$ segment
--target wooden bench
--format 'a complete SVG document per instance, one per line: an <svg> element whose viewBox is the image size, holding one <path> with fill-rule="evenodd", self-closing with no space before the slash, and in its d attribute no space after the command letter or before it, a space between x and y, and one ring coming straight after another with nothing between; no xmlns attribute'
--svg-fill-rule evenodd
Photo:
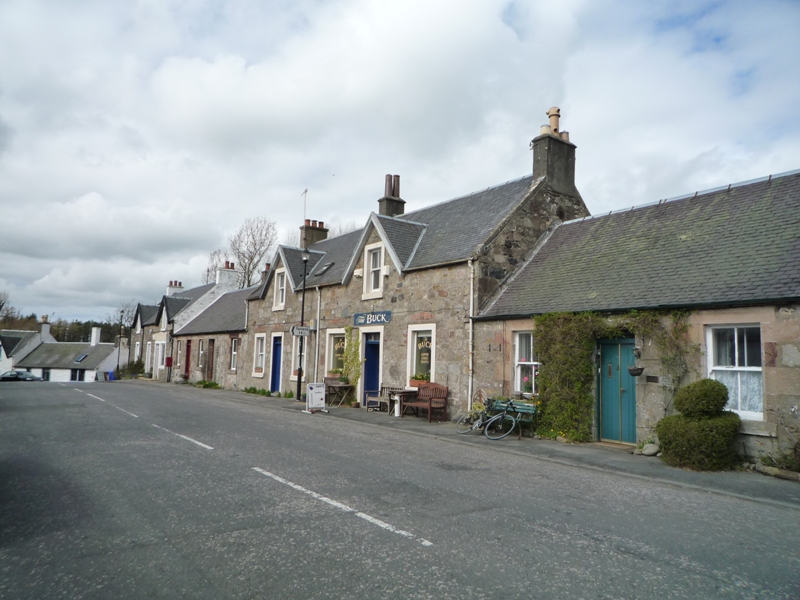
<svg viewBox="0 0 800 600"><path fill-rule="evenodd" d="M417 416L419 416L419 409L427 410L429 423L431 422L433 410L441 410L443 414L443 420L447 421L447 406L448 388L440 384L430 382L421 384L416 395L412 396L405 394L401 394L400 407L401 418L408 407Z"/></svg>
<svg viewBox="0 0 800 600"><path fill-rule="evenodd" d="M516 399L512 399L512 410L508 411L514 416L517 421L518 427L518 436L521 440L522 432L522 425L525 424L533 425L535 416L537 412L537 406L534 402ZM509 402L501 400L492 400L492 412L494 413L502 411L508 407Z"/></svg>
<svg viewBox="0 0 800 600"><path fill-rule="evenodd" d="M384 404L386 406L387 413L391 414L392 403L396 401L395 393L402 391L404 387L394 386L382 385L379 392L373 391L367 391L365 396L366 408L370 411L377 409L378 411L382 411Z"/></svg>

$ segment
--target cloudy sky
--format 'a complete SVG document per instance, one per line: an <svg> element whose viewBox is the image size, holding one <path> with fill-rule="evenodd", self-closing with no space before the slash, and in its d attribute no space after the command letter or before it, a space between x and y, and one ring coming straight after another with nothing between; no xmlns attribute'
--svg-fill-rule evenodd
<svg viewBox="0 0 800 600"><path fill-rule="evenodd" d="M537 135L550 105L562 107L562 125L577 146L577 185L593 214L800 168L800 3L794 0L641 2L637 1L437 0L4 0L0 5L0 286L19 310L61 318L101 319L127 301L156 302L172 279L198 286L209 252L220 247L247 217L263 214L276 222L282 236L303 224L303 190L308 188L306 217L332 224L364 223L383 193L385 173L401 174L401 192L409 211L524 176L531 171L530 140Z"/></svg>

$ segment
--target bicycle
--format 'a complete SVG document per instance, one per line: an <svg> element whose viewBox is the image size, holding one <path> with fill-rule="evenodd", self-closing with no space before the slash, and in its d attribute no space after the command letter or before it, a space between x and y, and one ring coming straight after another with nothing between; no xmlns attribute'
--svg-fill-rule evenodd
<svg viewBox="0 0 800 600"><path fill-rule="evenodd" d="M485 405L478 402L473 405L473 411L461 416L456 423L456 430L459 435L482 429L484 434L488 439L497 440L504 438L511 433L516 425L516 420L514 416L508 413L514 410L513 402L509 401L500 413L492 415L488 414L492 409L494 402L488 398Z"/></svg>

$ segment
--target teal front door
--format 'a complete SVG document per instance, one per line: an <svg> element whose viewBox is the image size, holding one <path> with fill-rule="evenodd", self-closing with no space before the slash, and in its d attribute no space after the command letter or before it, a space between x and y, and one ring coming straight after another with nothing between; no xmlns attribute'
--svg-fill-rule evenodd
<svg viewBox="0 0 800 600"><path fill-rule="evenodd" d="M636 409L635 378L629 374L627 367L635 364L633 339L624 339L620 340L604 340L600 342L599 393L599 431L602 440L636 444Z"/></svg>

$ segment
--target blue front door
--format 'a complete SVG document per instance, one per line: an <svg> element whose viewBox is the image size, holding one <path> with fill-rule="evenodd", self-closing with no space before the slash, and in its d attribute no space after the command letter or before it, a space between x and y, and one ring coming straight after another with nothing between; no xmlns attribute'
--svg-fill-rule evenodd
<svg viewBox="0 0 800 600"><path fill-rule="evenodd" d="M599 396L599 423L600 437L604 440L628 443L636 443L636 407L635 378L628 373L628 366L634 365L634 339L624 339L622 340L604 340L600 342Z"/></svg>
<svg viewBox="0 0 800 600"><path fill-rule="evenodd" d="M365 341L364 356L365 360L364 367L364 397L363 402L366 406L366 396L367 392L378 392L380 385L380 333L370 333L365 335Z"/></svg>
<svg viewBox="0 0 800 600"><path fill-rule="evenodd" d="M282 337L274 337L272 345L271 366L270 391L273 392L280 392L281 374Z"/></svg>

